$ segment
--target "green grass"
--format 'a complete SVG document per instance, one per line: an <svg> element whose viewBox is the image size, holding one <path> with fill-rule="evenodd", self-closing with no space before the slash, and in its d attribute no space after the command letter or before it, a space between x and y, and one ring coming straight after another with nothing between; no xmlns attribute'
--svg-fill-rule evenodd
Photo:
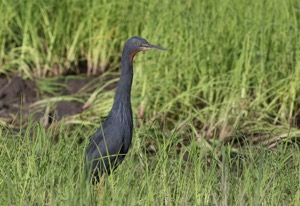
<svg viewBox="0 0 300 206"><path fill-rule="evenodd" d="M0 73L7 76L18 75L37 81L41 96L46 98L31 105L32 110L48 110L57 101L66 100L90 103L90 108L82 113L65 119L46 130L40 124L25 120L28 127L14 134L11 126L0 120L2 126L0 148L1 155L0 202L6 205L88 205L235 205L299 205L300 200L299 179L299 148L295 142L300 136L299 122L300 118L300 4L298 0L254 0L170 1L122 1L70 0L60 1L52 0L45 2L34 0L24 1L2 0L0 6ZM105 182L103 200L98 196L95 188L84 183L82 163L86 142L101 121L100 117L106 115L112 104L114 91L106 91L104 86L118 80L104 81L104 76L119 72L121 52L124 42L132 35L142 36L151 43L167 47L169 51L148 51L135 56L132 102L135 128L133 145L128 156L121 166ZM53 81L69 70L76 71L81 64L85 64L89 75L105 72L95 80L99 83L84 87L81 92L70 96L45 97L44 93L56 93L64 86ZM149 141L156 142L150 149L155 151L155 155L145 154L144 149ZM174 151L179 142L185 145L179 155ZM138 127L138 119L142 119L142 125ZM80 138L84 139L84 144L78 143ZM189 153L188 159L183 155Z"/></svg>
<svg viewBox="0 0 300 206"><path fill-rule="evenodd" d="M182 149L183 153L177 154L173 146L178 140L177 133L167 136L162 131L156 130L150 134L156 146L156 155L147 155L145 151L148 132L145 128L136 129L134 142L129 154L124 162L113 174L106 178L101 188L102 196L98 195L97 186L90 185L84 180L83 157L85 144L78 144L79 138L88 132L79 127L72 131L72 135L67 136L68 131L62 122L58 127L46 130L38 123L31 123L23 133L11 133L7 130L2 130L1 147L1 166L0 199L2 205L155 205L279 205L298 205L300 200L299 186L300 182L299 175L300 170L299 147L287 142L279 144L277 152L261 147L254 148L249 145L244 147L242 153L234 153L230 144L208 151L197 142L193 141L187 146Z"/></svg>

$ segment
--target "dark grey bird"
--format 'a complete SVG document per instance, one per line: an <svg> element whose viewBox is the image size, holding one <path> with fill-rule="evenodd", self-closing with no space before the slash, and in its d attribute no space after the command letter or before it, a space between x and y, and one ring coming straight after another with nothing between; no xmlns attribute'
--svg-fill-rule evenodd
<svg viewBox="0 0 300 206"><path fill-rule="evenodd" d="M150 44L143 38L135 36L127 40L124 46L122 57L122 65L121 75L117 87L112 108L108 115L100 127L92 137L90 142L86 150L86 155L85 160L88 176L89 177L93 178L93 182L98 181L101 175L105 173L109 174L114 169L121 163L128 151L132 141L133 125L131 102L131 90L133 75L133 58L138 52L151 49L167 50L164 48Z"/></svg>

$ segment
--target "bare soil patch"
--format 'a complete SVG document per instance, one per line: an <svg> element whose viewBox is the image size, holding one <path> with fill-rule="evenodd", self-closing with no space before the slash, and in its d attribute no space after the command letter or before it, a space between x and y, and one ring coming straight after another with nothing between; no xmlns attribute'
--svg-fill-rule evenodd
<svg viewBox="0 0 300 206"><path fill-rule="evenodd" d="M45 110L35 110L31 105L40 100L58 95L74 95L80 91L84 86L90 83L94 80L93 85L97 84L97 80L94 79L98 77L84 78L79 78L75 75L73 76L66 76L59 79L57 83L65 85L61 91L57 94L52 94L48 93L41 95L36 81L30 80L26 80L21 77L17 76L13 77L0 77L0 121L4 122L11 125L16 126L23 125L24 122L26 122L28 115L32 115L36 121L42 120L41 118L45 117ZM51 124L54 115L56 120L60 120L65 117L77 114L82 112L83 103L76 101L60 101L55 104L54 109L52 108L48 115L49 119L48 123ZM91 94L96 87L93 86L92 88L85 91ZM106 89L114 89L116 85L111 85ZM115 78L115 76L111 76L104 80Z"/></svg>

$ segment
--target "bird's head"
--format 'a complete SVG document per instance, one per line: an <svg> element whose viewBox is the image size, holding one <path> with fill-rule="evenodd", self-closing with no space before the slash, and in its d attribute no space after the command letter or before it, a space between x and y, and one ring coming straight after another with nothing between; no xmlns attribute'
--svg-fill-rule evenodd
<svg viewBox="0 0 300 206"><path fill-rule="evenodd" d="M124 47L124 51L128 52L130 55L130 61L132 64L134 56L139 52L142 51L153 49L165 50L167 49L159 46L153 45L149 43L143 38L135 36L127 40Z"/></svg>

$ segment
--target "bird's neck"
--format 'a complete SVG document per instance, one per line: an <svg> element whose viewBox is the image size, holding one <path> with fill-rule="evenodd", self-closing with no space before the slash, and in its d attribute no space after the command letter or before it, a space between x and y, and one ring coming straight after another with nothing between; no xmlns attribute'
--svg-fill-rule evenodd
<svg viewBox="0 0 300 206"><path fill-rule="evenodd" d="M130 99L132 82L133 76L133 66L131 62L131 57L125 53L123 53L122 58L122 67L120 79L118 83L117 88L114 99L113 110L113 111L117 111L121 109L130 109L131 111L131 103Z"/></svg>

